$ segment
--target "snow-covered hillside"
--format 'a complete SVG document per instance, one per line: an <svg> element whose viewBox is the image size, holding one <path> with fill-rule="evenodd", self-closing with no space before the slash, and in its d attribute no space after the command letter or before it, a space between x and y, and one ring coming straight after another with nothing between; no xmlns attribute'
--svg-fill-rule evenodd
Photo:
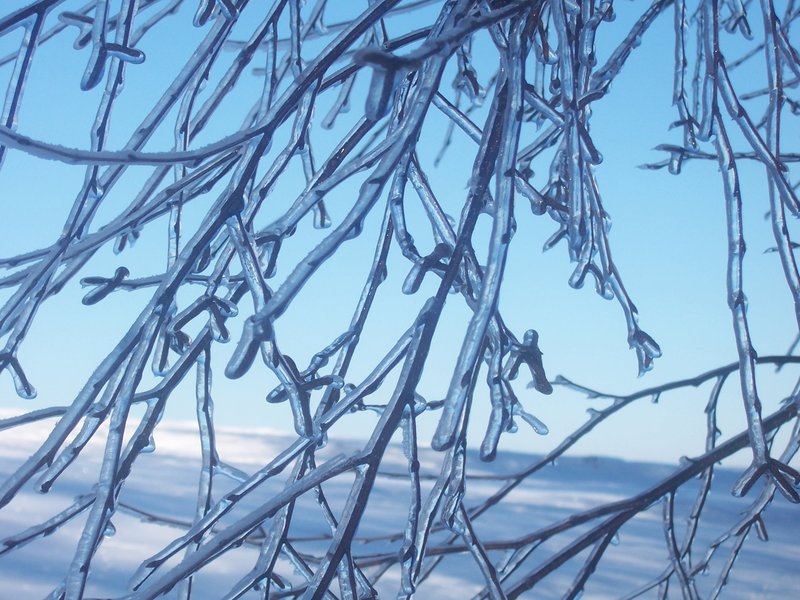
<svg viewBox="0 0 800 600"><path fill-rule="evenodd" d="M120 506L90 570L86 598L110 598L130 594L129 582L140 564L184 532L194 517L201 457L195 424L162 423L155 434L156 451L141 456L120 495ZM507 551L490 549L594 507L628 499L670 475L675 469L664 465L633 463L599 457L565 457L527 479L499 503L474 521L475 532L496 564ZM0 598L43 598L59 585L69 568L88 510L47 536L10 550L8 540L25 529L45 521L91 491L101 462L102 448L94 445L44 495L27 488L0 512L0 538L7 543L0 553ZM800 522L796 509L778 495L764 516L769 542L760 541L752 530L721 598L791 598L800 592ZM584 598L620 598L658 576L669 564L662 519L662 502L656 504L624 525L587 584ZM392 447L386 456L351 552L369 577L382 568L381 557L398 555L408 514L409 488L406 459L400 447ZM451 533L442 530L433 535L429 549L444 558L417 590L417 598L469 598L484 589L481 574L469 552L449 552L444 545ZM274 431L219 428L217 435L222 459L250 475L293 442L288 435ZM193 598L220 599L255 564L259 550L257 529L249 542L226 552L196 574ZM697 534L701 549L728 530L758 494L755 489L743 500L728 493L738 473L719 469ZM332 533L310 491L298 501L289 535L292 547L313 570L313 555L324 555ZM467 506L476 506L505 483L501 476L521 471L537 458L521 454L501 454L494 463L481 463L476 456L468 456ZM5 478L38 447L54 422L44 421L0 432L0 475ZM588 555L586 550L522 595L531 598L561 598ZM213 530L219 533L282 489L288 473L281 473L247 496ZM553 536L534 550L519 573L528 571L598 523L599 519ZM322 486L335 515L345 502L353 477L345 473ZM707 576L697 575L697 587L705 597L717 582L717 574L730 552L731 540L722 545L710 564ZM676 535L682 536L698 483L684 486L675 501ZM401 571L395 559L374 585L382 598L396 598ZM437 475L441 454L421 450L420 468L423 497ZM297 586L305 580L284 552L274 572ZM332 440L317 458L356 451L360 447ZM676 585L669 597L682 597ZM232 486L223 478L218 478L218 486ZM182 553L161 569L175 565ZM656 589L642 596L656 597ZM338 585L330 589L338 596Z"/></svg>

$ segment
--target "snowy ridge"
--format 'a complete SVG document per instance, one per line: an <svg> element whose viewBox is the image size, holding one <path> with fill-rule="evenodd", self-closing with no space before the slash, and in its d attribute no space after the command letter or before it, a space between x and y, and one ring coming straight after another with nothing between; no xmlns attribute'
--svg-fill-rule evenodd
<svg viewBox="0 0 800 600"><path fill-rule="evenodd" d="M200 457L195 424L164 421L155 432L156 452L141 456L120 497L121 507L92 564L85 598L111 598L130 594L129 581L139 564L186 530L193 516ZM538 472L475 522L476 533L487 548L588 509L628 498L666 477L674 470L670 466L628 462L600 457L566 457ZM789 598L800 589L796 567L800 526L787 501L778 496L764 515L770 542L748 539L722 598ZM609 548L586 587L585 598L619 598L645 584L667 566L660 502L622 527L619 544ZM69 565L85 519L85 513L50 535L0 555L0 598L41 598L58 586ZM391 446L380 468L383 473L373 491L352 552L368 572L374 558L399 551L409 498L405 458L399 446ZM69 506L75 498L90 491L100 464L101 448L93 443L45 496L27 488L0 513L0 537L4 540ZM218 428L217 437L223 460L250 474L292 443L293 437L270 429ZM482 589L482 579L468 552L449 553L431 576L423 581L416 595L420 598L468 598ZM252 542L229 551L198 572L192 597L213 599L221 598L257 559L257 532ZM736 499L728 493L739 473L719 468L697 538L707 544L731 527L754 498ZM467 505L474 505L491 495L503 482L493 477L518 472L536 460L535 456L502 452L494 463L481 463L473 453L468 456ZM295 549L304 556L323 551L331 534L313 498L302 497L289 536ZM0 472L4 478L37 447L53 423L44 421L0 433L2 449ZM557 598L568 588L586 553L546 578L522 597ZM219 532L282 488L284 474L260 487L213 530ZM342 507L353 479L342 475L322 486L334 511ZM424 495L439 468L440 453L420 448L420 470ZM587 529L586 525L563 536L555 535L534 551L531 565L545 558ZM696 488L692 483L678 494L675 507L676 531L680 534ZM379 597L395 597L399 586L399 568L395 564L378 581ZM725 545L710 564L709 577L697 576L698 589L707 594L715 582L715 573L726 556ZM333 440L319 455L351 454L360 447L356 442ZM284 555L275 572L296 584L302 581ZM433 553L440 552L446 531L432 536ZM489 549L491 558L498 559L505 551ZM385 539L386 534L399 534L399 539ZM642 597L655 597L655 589Z"/></svg>

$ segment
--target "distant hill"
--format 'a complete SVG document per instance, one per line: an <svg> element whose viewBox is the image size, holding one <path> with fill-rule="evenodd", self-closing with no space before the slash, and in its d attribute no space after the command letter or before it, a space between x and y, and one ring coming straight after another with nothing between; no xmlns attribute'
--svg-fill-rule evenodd
<svg viewBox="0 0 800 600"><path fill-rule="evenodd" d="M92 566L86 597L108 598L125 595L130 578L142 561L183 532L194 515L200 464L197 434L193 424L164 422L155 433L155 452L141 456L121 496L121 506ZM673 467L598 457L565 457L540 469L474 522L477 536L486 544L501 544L593 508L627 499L670 475ZM797 567L800 521L783 497L777 497L764 516L770 542L748 539L722 598L790 598L800 589ZM585 598L621 598L658 575L669 562L663 534L661 501L623 526L618 545L609 548L586 588ZM47 537L0 555L0 598L42 598L58 585L70 562L85 519L85 512ZM406 460L399 446L393 446L382 463L382 474L371 496L352 553L365 566L375 562L374 556L395 556L400 546L409 497ZM10 537L70 506L76 498L88 492L96 479L102 453L99 445L90 445L45 496L28 489L0 512L0 538L7 542ZM217 432L221 458L249 475L293 442L293 437L270 430L220 428ZM419 589L418 598L469 598L481 590L481 576L468 552L449 553ZM737 499L728 494L738 472L718 468L697 537L705 546L731 526L756 495L755 490L747 499ZM470 452L467 458L467 506L477 506L507 481L502 479L535 464L539 457L517 453L502 453L494 463L482 463ZM258 540L230 550L198 573L194 598L219 599L257 560ZM331 531L310 493L299 500L289 538L301 557L324 551ZM1 432L0 474L5 477L37 447L53 423L42 422ZM540 582L525 598L556 598L565 593L586 552ZM223 529L282 489L287 474L283 473L245 498L215 531ZM596 520L546 540L529 558L531 568L589 529ZM676 532L681 537L699 483L682 488L675 505ZM334 513L344 504L353 477L345 475L322 486ZM442 455L423 449L419 457L423 496L433 483ZM730 543L722 545L706 576L697 575L698 587L705 597L716 582L716 575L728 554ZM379 580L377 588L382 598L395 598L399 582L399 570L395 563ZM320 456L354 452L358 445L338 440L325 447ZM283 556L275 570L288 580L303 584L294 566ZM449 533L441 531L432 536L430 547L440 553ZM500 557L505 550L489 550L492 557ZM641 597L656 597L653 589Z"/></svg>

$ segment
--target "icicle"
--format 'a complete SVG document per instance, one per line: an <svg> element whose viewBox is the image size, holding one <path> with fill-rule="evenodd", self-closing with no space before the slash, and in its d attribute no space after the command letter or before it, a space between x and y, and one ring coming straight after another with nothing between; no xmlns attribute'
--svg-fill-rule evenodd
<svg viewBox="0 0 800 600"><path fill-rule="evenodd" d="M116 528L113 523L109 520L107 523L103 533L104 537L113 537L116 533L117 532Z"/></svg>
<svg viewBox="0 0 800 600"><path fill-rule="evenodd" d="M376 49L365 49L357 52L354 58L356 64L368 64L372 69L372 76L365 101L364 114L370 121L378 121L389 112L396 91L405 74L404 62L400 58Z"/></svg>

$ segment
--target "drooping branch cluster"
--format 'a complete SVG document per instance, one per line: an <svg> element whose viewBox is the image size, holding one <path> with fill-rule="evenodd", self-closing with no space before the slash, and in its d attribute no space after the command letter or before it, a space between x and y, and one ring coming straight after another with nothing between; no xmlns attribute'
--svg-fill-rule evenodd
<svg viewBox="0 0 800 600"><path fill-rule="evenodd" d="M692 577L708 563L692 559L693 541L716 462L749 445L755 460L735 490L744 495L764 473L769 479L746 521L726 535L742 541L778 491L797 503L798 473L787 465L797 446L797 430L779 460L769 454L773 433L797 417L796 399L766 419L761 414L744 294L742 201L736 162L747 158L762 163L769 179L769 207L778 254L800 319L800 282L785 214L800 210L789 168L798 155L783 150L781 135L794 104L785 91L800 82L800 60L788 32L798 13L791 0L780 18L771 0L757 6L764 28L739 60L726 62L720 37L734 30L753 37L745 4L702 0L691 15L685 1L655 0L601 64L595 42L597 32L615 17L611 0L432 1L369 0L352 19L338 20L336 2L276 0L267 6L246 0L199 0L193 20L205 37L120 150L108 146L127 72L159 59L140 50L150 32L184 16L186 0L93 0L75 8L63 0L40 0L0 17L0 37L22 29L20 48L0 62L12 68L0 125L0 161L11 151L75 165L85 172L58 239L44 248L0 259L0 286L11 293L0 311L0 364L24 399L37 394L17 356L41 306L76 280L89 289L82 302L90 306L124 290L150 294L144 309L68 406L39 410L1 422L4 430L57 415L58 421L39 449L0 486L0 509L30 485L45 493L95 438L105 434L102 468L95 484L52 519L4 539L1 555L53 531L82 513L88 514L68 572L51 597L82 598L93 559L117 511L137 509L125 502L125 483L142 454L152 451L157 424L182 381L195 377L197 424L202 453L195 513L186 521L186 531L144 563L131 581L131 598L153 598L178 586L182 598L191 597L193 575L237 543L257 544L259 557L226 597L237 598L257 589L261 597L332 597L335 579L342 598L373 598L376 578L399 563L402 597L411 597L447 553L469 553L486 581L485 598L516 597L587 548L593 548L566 597L581 591L620 527L662 498L669 566L652 586L677 582L686 597L698 596ZM661 349L639 325L638 313L611 255L610 226L596 175L603 157L590 129L593 106L611 93L615 79L654 21L675 4L675 103L684 146L665 146L673 173L688 159L716 159L724 178L729 239L728 292L739 363L718 372L709 405L706 453L666 481L619 505L604 506L511 541L483 541L473 523L520 483L638 396L620 397L565 440L545 459L513 477L481 506L467 504L469 426L485 430L480 457L492 461L503 433L515 430L520 419L541 435L548 427L525 409L512 384L525 367L537 392L550 394L533 313L529 330L515 334L498 310L503 278L518 219L547 216L555 227L546 249L564 241L574 269L568 284L581 288L589 275L601 297L619 302L641 373L650 370ZM19 123L27 82L42 44L77 30L74 49L89 49L81 89L102 89L87 148L70 148L26 135ZM296 439L255 473L245 473L222 459L214 436L212 371L236 379L265 366L278 382L266 401L289 403ZM284 353L276 325L322 268L357 236L373 236L377 241L348 326L335 338L317 340L309 357ZM397 432L403 436L410 488L407 525L391 555L355 555L354 544L386 451ZM398 294L430 294L385 355L372 357L369 375L354 377L351 369L389 269L407 272ZM434 189L420 140L437 113L444 115L443 152L460 130L473 146L461 152L472 166L466 192L446 199ZM458 302L470 311L443 400L426 399L420 384L446 308ZM108 245L122 258L142 232L167 222L164 272L120 265L112 275L85 274L86 264ZM334 424L368 408L379 415L366 445L353 456L322 459L318 454ZM739 374L749 431L716 445L715 413L720 386L733 371ZM291 535L297 501L312 496L331 533L326 547L311 557ZM760 54L766 63L768 105L764 118L754 118L743 103L759 94L737 92L729 72ZM264 80L226 136L201 146L196 143L246 76ZM432 446L442 453L442 470L428 491L420 482L417 419L437 416ZM132 167L150 169L148 179L116 216L102 221L97 213ZM674 498L683 484L696 474L704 477L685 536L676 535ZM222 519L242 506L244 498L281 474L284 490L232 523ZM544 540L603 518L535 567L528 559ZM300 261L284 250L308 220L325 233ZM354 477L344 508L333 510L323 486L339 477ZM471 407L478 402L490 405L489 423L470 423ZM208 207L198 225L187 226L184 212L205 201ZM219 345L231 341L236 348L222 369L214 369ZM172 149L149 149L164 128L172 133ZM735 126L750 147L735 151L728 132ZM337 193L354 181L360 185L345 207ZM479 243L479 219L491 222L486 244ZM278 572L279 560L289 560L297 574Z"/></svg>

